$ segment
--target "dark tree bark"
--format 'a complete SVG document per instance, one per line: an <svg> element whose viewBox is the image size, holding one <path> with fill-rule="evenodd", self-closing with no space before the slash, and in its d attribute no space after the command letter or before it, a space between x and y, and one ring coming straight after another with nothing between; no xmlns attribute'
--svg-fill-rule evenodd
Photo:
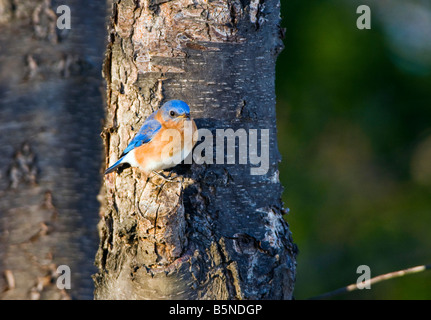
<svg viewBox="0 0 431 320"><path fill-rule="evenodd" d="M147 180L136 168L126 168L119 172L105 176L102 197L100 232L101 241L96 261L99 271L95 277L95 299L291 299L295 277L295 249L288 226L283 218L282 189L278 176L279 153L277 148L275 118L275 62L282 45L280 26L279 0L215 0L211 1L173 0L123 0L114 2L110 32L110 41L105 61L104 74L107 84L107 108L106 125L102 134L106 152L106 166L116 160L149 114L170 99L181 99L189 104L198 128L207 128L215 134L215 129L269 129L269 169L266 175L250 175L250 165L202 164L180 165L172 170L180 175L176 182L164 182L157 176Z"/></svg>
<svg viewBox="0 0 431 320"><path fill-rule="evenodd" d="M75 0L65 1L29 0L0 0L0 239L0 299L93 299L93 286L91 276L96 270L93 265L98 243L97 228L99 204L96 197L100 189L100 162L102 158L102 147L99 136L103 115L103 80L101 74L106 35L105 19L107 10L105 0ZM58 30L56 7L64 4L70 5L72 16L71 30ZM57 266L67 264L71 270L71 290L61 290L56 287Z"/></svg>

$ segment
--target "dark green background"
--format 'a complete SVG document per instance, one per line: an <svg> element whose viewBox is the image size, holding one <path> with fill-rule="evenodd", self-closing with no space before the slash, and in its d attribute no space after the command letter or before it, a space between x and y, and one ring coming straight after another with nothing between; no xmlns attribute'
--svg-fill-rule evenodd
<svg viewBox="0 0 431 320"><path fill-rule="evenodd" d="M283 200L290 213L287 218L299 250L295 299L305 299L356 282L358 265L369 265L372 276L431 262L431 29L425 28L431 24L431 1L320 1L282 0L282 25L286 29L285 48L277 61L277 108L279 148L283 158L280 168L280 178L285 188ZM371 290L358 291L334 297L336 299L431 299L431 270L373 285ZM361 4L368 4L372 13L372 30L359 30L356 26L357 15L356 8Z"/></svg>

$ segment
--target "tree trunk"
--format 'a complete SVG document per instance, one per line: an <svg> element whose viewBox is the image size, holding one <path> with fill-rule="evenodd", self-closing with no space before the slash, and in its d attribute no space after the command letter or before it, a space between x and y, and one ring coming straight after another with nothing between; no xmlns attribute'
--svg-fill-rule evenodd
<svg viewBox="0 0 431 320"><path fill-rule="evenodd" d="M295 277L295 249L289 229L283 218L282 189L278 176L279 153L277 148L275 118L275 62L282 45L279 23L279 0L193 0L123 0L114 2L110 32L110 40L104 67L104 75L107 82L107 108L106 125L102 133L106 152L106 165L111 164L117 159L148 115L168 100L181 99L188 103L198 127L209 129L216 137L217 129L244 129L249 133L253 129L269 129L269 149L264 156L269 156L269 168L267 174L251 175L250 156L245 164L220 164L220 157L215 164L182 164L173 169L179 176L175 182L164 182L158 176L148 179L135 168L130 168L105 176L99 228L101 241L96 261L99 271L95 277L95 299L291 299Z"/></svg>
<svg viewBox="0 0 431 320"><path fill-rule="evenodd" d="M103 115L102 80L101 73L105 37L106 0L71 0L65 3L71 7L72 23L70 31L57 29L57 6L64 5L63 1L35 0L0 0L0 153L2 157L0 161L0 299L93 299L93 283L91 276L96 270L93 265L98 243L97 228L99 204L96 197L100 189L100 162L102 158L102 145L99 137ZM57 266L67 264L71 272L71 290L63 290L56 286Z"/></svg>

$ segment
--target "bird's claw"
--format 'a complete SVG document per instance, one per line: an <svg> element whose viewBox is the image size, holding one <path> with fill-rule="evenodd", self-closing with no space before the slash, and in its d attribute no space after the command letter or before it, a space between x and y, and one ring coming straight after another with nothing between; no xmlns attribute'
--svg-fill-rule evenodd
<svg viewBox="0 0 431 320"><path fill-rule="evenodd" d="M171 171L167 177L163 174L159 172L153 171L154 174L159 176L160 177L164 180L161 184L157 185L155 184L157 188L161 188L167 182L174 182L179 183L180 181L174 179L178 178L178 175L176 175L173 177L171 177L172 173Z"/></svg>

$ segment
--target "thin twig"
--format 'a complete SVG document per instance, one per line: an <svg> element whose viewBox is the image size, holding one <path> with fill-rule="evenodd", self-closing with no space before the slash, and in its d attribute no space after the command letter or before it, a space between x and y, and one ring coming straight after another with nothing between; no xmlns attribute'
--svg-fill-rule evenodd
<svg viewBox="0 0 431 320"><path fill-rule="evenodd" d="M364 286L372 285L379 282L395 278L404 276L410 274L418 273L427 270L431 269L431 264L426 265L422 265L409 268L401 270L388 273L374 277L361 283L361 287L366 287ZM316 296L311 298L311 300L316 300L323 299L335 296L344 293L355 291L359 288L357 284L350 284L350 285Z"/></svg>

